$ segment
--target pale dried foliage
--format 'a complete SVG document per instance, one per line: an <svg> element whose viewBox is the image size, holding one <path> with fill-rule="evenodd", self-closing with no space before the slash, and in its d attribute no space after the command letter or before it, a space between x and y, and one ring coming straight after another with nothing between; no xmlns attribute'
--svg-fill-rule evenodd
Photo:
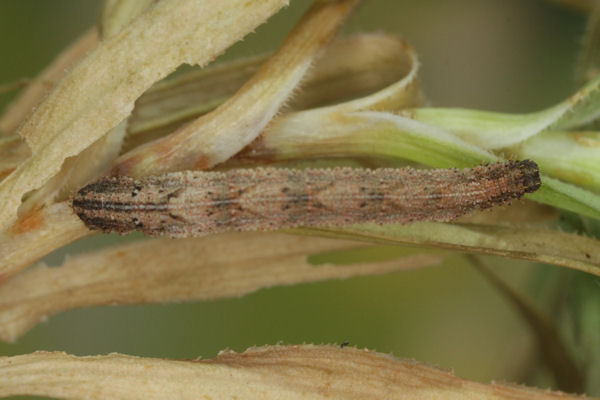
<svg viewBox="0 0 600 400"><path fill-rule="evenodd" d="M422 400L431 399L509 400L574 399L582 397L521 387L496 384L487 385L463 380L448 372L411 361L401 360L379 353L347 347L302 345L253 348L239 354L228 351L211 360L181 361L132 357L118 354L90 357L76 357L57 352L53 353L37 352L29 355L0 358L0 395L32 394L66 398L125 399L233 399L384 399ZM61 371L56 374L49 371Z"/></svg>
<svg viewBox="0 0 600 400"><path fill-rule="evenodd" d="M252 78L237 91L236 95L212 112L186 125L168 136L131 151L117 160L111 172L116 175L144 176L188 169L208 169L232 157L258 136L299 84L316 57L323 49L323 44L329 41L357 2L348 0L324 3L310 9L279 49L260 68Z"/></svg>
<svg viewBox="0 0 600 400"><path fill-rule="evenodd" d="M241 296L262 288L329 279L378 274L439 264L444 259L442 254L411 254L385 262L313 266L306 259L311 254L357 248L356 242L276 233L253 234L245 233L230 233L199 239L169 240L148 240L83 255L69 257L60 268L50 268L40 265L25 272L0 287L0 340L13 341L38 322L54 314L73 308L110 304L155 303L208 300Z"/></svg>
<svg viewBox="0 0 600 400"><path fill-rule="evenodd" d="M197 239L144 241L67 258L60 268L49 268L42 264L23 272L42 257L71 242L92 235L70 208L69 197L83 185L106 173L144 175L187 169L227 168L320 158L380 158L403 159L437 167L470 166L503 158L481 143L483 137L462 129L463 114L452 120L445 111L426 109L418 78L419 65L415 52L404 40L386 34L363 34L332 40L358 0L317 0L275 53L186 72L167 80L161 80L183 63L204 66L287 4L287 0L106 0L98 29L87 31L42 72L0 117L0 198L3 205L0 211L0 340L13 341L44 318L69 309L107 304L152 303L206 300L243 295L265 287L384 273L439 264L448 254L442 251L402 249L395 260L342 265L310 265L310 254L366 248L365 242L404 244L498 255L559 265L600 275L599 241L548 228L558 215L547 206L526 201L492 213L470 217L453 224L424 223L407 226L358 226L345 228L291 231L305 236L277 233L233 233ZM210 398L318 399L325 398L560 399L572 396L526 388L470 383L441 370L357 349L307 345L257 348L241 354L226 352L209 361L169 361L115 355L79 358L54 352L0 358L0 395L29 394L69 398L125 399ZM545 112L510 119L499 131L512 133L510 145L533 138L566 115L589 119L599 82L591 83L573 98ZM600 216L600 204L593 193L579 188L570 195L570 186L545 175L542 194L536 200L591 216ZM480 126L484 135L495 136L499 117L485 115ZM524 158L530 156L526 146L510 150Z"/></svg>
<svg viewBox="0 0 600 400"><path fill-rule="evenodd" d="M269 16L286 4L284 0L262 0L258 1L226 0L217 2L189 0L160 1L130 23L121 32L102 41L99 46L82 60L51 92L19 130L32 152L32 156L19 165L16 170L0 182L0 197L3 201L3 206L0 210L0 227L6 229L16 218L16 212L24 195L30 191L38 188L59 172L61 166L68 157L76 156L121 122L131 113L136 99L155 82L165 77L183 63L202 65L206 64L261 23Z"/></svg>

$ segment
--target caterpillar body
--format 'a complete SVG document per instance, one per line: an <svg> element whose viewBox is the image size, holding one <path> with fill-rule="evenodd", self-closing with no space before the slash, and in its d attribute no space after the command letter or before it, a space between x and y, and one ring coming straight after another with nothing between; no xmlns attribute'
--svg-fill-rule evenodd
<svg viewBox="0 0 600 400"><path fill-rule="evenodd" d="M302 226L338 226L370 222L382 224L394 223L408 224L420 221L448 221L471 212L507 203L539 188L540 180L538 167L532 160L503 162L461 170L455 169L420 170L409 168L359 169L343 168L302 170L267 168L232 170L225 172L209 172L187 171L138 179L122 176L104 178L86 186L75 195L72 202L73 209L89 228L124 234L137 230L152 236L191 237L231 230L269 230Z"/></svg>

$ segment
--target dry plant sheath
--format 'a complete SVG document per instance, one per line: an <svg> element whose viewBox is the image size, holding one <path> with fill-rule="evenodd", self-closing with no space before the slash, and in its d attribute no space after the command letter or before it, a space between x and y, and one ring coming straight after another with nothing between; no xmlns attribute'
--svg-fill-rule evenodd
<svg viewBox="0 0 600 400"><path fill-rule="evenodd" d="M71 399L124 400L202 399L325 400L376 400L387 399L410 400L563 400L588 398L575 395L512 385L486 384L466 381L449 372L412 361L403 360L372 351L336 346L297 345L293 346L268 346L249 349L242 353L223 351L215 359L187 361L133 357L115 353L103 356L78 357L59 352L41 352L11 357L0 357L0 396L15 395L39 395Z"/></svg>
<svg viewBox="0 0 600 400"><path fill-rule="evenodd" d="M73 199L73 208L89 228L124 234L138 230L150 235L167 235L173 237L190 237L231 230L268 230L301 226L340 226L366 222L406 224L421 221L449 221L472 211L485 209L508 202L540 187L539 169L534 162L527 160L492 164L464 170L450 169L427 170L401 169L355 169L347 168L298 170L265 168L219 172L180 172L136 180L125 176L104 178L81 189Z"/></svg>

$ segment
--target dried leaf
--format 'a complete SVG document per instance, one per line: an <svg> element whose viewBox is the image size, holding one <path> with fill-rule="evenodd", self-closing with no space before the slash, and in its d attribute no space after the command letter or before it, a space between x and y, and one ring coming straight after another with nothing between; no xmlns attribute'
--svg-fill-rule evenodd
<svg viewBox="0 0 600 400"><path fill-rule="evenodd" d="M62 52L33 82L27 84L27 89L6 111L0 119L0 132L4 133L16 130L26 117L47 94L54 84L67 74L70 69L74 65L98 44L98 34L96 29L90 29ZM157 0L136 0L127 2L120 0L107 0L104 4L101 27L101 36L104 38L117 34L121 27L147 8L152 3ZM0 148L0 153L3 164L0 168L0 177L3 177L14 170L18 164L31 155L29 148L21 140L19 146L14 146L13 154L17 150L21 158L5 160L6 152L4 148Z"/></svg>
<svg viewBox="0 0 600 400"><path fill-rule="evenodd" d="M29 83L25 91L18 96L6 109L0 118L0 133L9 134L14 133L24 121L47 95L54 85L64 77L73 66L83 58L86 54L97 46L98 42L98 33L94 27L83 34L57 56L55 60L47 67L33 81Z"/></svg>
<svg viewBox="0 0 600 400"><path fill-rule="evenodd" d="M360 34L335 40L328 46L325 53L308 72L302 84L302 89L283 106L283 111L298 110L331 104L366 95L400 80L416 68L414 52L404 40L392 35L380 33ZM184 123L211 111L225 101L254 74L265 60L267 56L255 56L185 73L175 78L163 81L155 85L138 100L128 124L128 136L125 152L141 144L158 138L173 131ZM414 83L415 95L420 95L417 82Z"/></svg>
<svg viewBox="0 0 600 400"><path fill-rule="evenodd" d="M290 285L298 283L384 273L439 264L443 259L443 255L421 254L414 250L398 248L397 259L383 262L342 265L309 265L307 255L338 250L364 248L365 244L338 240L310 237L301 237L279 233L230 233L197 239L169 240L148 240L68 258L60 268L48 268L42 265L27 271L0 286L0 340L13 341L41 320L54 314L74 308L111 304L148 303L160 303L178 301L194 301L241 296L259 289L279 285Z"/></svg>
<svg viewBox="0 0 600 400"><path fill-rule="evenodd" d="M23 216L12 226L10 231L3 234L0 241L0 283L8 279L29 266L40 258L61 247L76 240L93 234L73 212L70 206L67 202L52 205Z"/></svg>
<svg viewBox="0 0 600 400"><path fill-rule="evenodd" d="M415 52L408 42L394 35L381 33L363 33L336 40L327 49L325 56L318 60L314 68L309 72L300 92L284 107L284 111L300 110L334 104L352 99L366 97L377 93L387 99L386 103L392 107L402 107L409 103L413 106L425 103L417 76L418 70L418 60ZM398 86L403 86L403 91L396 90ZM387 107L383 103L374 107Z"/></svg>
<svg viewBox="0 0 600 400"><path fill-rule="evenodd" d="M17 395L39 395L70 399L92 398L97 399L142 399L146 400L171 399L175 396L179 399L298 399L420 399L470 399L517 400L568 399L581 397L562 393L523 387L471 382L455 377L452 373L415 362L402 360L371 351L331 346L297 345L252 348L240 354L229 351L223 352L213 360L180 361L144 358L115 354L104 356L77 357L58 352L38 352L27 355L0 358L0 396Z"/></svg>
<svg viewBox="0 0 600 400"><path fill-rule="evenodd" d="M206 169L228 159L253 140L271 120L298 85L315 59L334 35L356 4L357 0L335 0L337 1L315 2L277 51L259 70L256 75L241 88L234 97L212 112L201 117L168 136L134 150L118 159L112 170L113 175L143 176L187 169Z"/></svg>
<svg viewBox="0 0 600 400"><path fill-rule="evenodd" d="M212 65L202 69L183 72L179 75L159 82L152 87L137 100L128 124L128 135L125 145L124 152L130 151L140 145L159 138L173 132L184 124L212 111L222 104L256 73L262 64L268 59L268 55L260 55Z"/></svg>
<svg viewBox="0 0 600 400"><path fill-rule="evenodd" d="M58 172L65 158L78 154L127 117L132 110L134 101L148 88L183 63L204 65L287 3L285 0L223 0L216 3L208 0L163 0L126 27L117 35L104 41L66 76L23 126L20 132L31 148L33 155L0 183L0 196L3 206L0 210L0 228L5 228L16 219L16 211L24 194L42 185Z"/></svg>
<svg viewBox="0 0 600 400"><path fill-rule="evenodd" d="M53 177L39 189L30 194L19 209L19 214L26 214L57 201L65 200L76 190L105 171L119 155L125 135L127 126L127 119L119 124L79 154L65 160L59 173ZM156 1L152 0L140 0L130 1L120 0L116 1L108 0L104 5L100 31L102 39L106 39L117 34L122 28Z"/></svg>

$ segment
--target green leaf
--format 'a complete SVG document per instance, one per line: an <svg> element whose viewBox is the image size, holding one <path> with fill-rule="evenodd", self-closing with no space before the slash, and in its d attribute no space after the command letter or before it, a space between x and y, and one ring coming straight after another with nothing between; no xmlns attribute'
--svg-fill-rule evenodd
<svg viewBox="0 0 600 400"><path fill-rule="evenodd" d="M546 130L567 130L591 122L600 116L600 74L573 95L559 104L542 111L525 114L512 114L456 108L419 108L406 111L405 116L448 130L466 141L483 149L494 150L516 145Z"/></svg>
<svg viewBox="0 0 600 400"><path fill-rule="evenodd" d="M528 227L520 224L498 226L500 225L432 223L428 222L408 225L387 225L365 224L343 227L293 229L294 233L318 234L322 236L366 241L384 244L395 244L414 245L509 257L557 265L579 270L600 276L600 241L593 239L549 229Z"/></svg>

